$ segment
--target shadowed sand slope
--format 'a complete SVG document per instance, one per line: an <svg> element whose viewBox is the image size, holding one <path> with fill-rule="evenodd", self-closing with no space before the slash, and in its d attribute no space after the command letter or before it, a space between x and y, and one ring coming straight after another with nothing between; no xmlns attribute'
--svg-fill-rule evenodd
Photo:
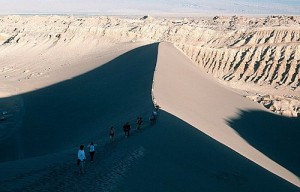
<svg viewBox="0 0 300 192"><path fill-rule="evenodd" d="M135 145L143 148L143 158L135 163L133 168L129 171L124 183L119 189L119 191L162 191L166 192L177 191L204 191L208 192L217 191L248 191L298 191L299 189L291 184L262 168L211 138L201 132L195 128L176 117L164 111L161 111L158 121L154 127L150 128L140 136L132 138L130 145Z"/></svg>
<svg viewBox="0 0 300 192"><path fill-rule="evenodd" d="M264 111L264 109L256 104L229 90L214 81L204 73L191 64L189 60L179 51L173 45L166 43L161 43L159 49L158 61L156 71L154 89L154 96L157 102L162 108L192 125L211 137L236 151L242 155L266 169L294 184L300 187L300 182L298 177L286 169L269 158L264 154L250 145L246 140L247 136L242 135L242 137L229 126L227 124L226 120L237 117L241 109L244 110L259 110ZM286 160L298 158L294 156L288 156ZM295 145L292 150L297 150ZM289 140L286 136L283 140ZM283 151L282 155L286 154Z"/></svg>
<svg viewBox="0 0 300 192"><path fill-rule="evenodd" d="M22 98L24 107L22 121L15 129L15 131L1 140L1 150L5 155L0 157L0 161L5 161L38 156L60 151L81 143L85 143L92 139L107 136L108 127L114 124L120 125L142 113L152 110L151 90L153 74L156 62L157 48L157 43L132 50L123 55L96 69L87 73L69 80L38 90L18 96Z"/></svg>
<svg viewBox="0 0 300 192"><path fill-rule="evenodd" d="M74 158L58 165L52 165L48 168L39 172L32 172L26 173L16 179L0 182L0 188L2 192L7 190L28 192L33 191L41 191L45 192L58 191L82 192L97 191L127 192L132 191L160 191L164 192L179 191L204 191L208 192L223 191L229 192L240 191L246 192L259 191L276 191L297 192L298 188L255 164L201 132L195 128L176 117L162 110L155 125L149 126L149 121L145 121L141 132L132 134L128 139L117 139L115 143L107 144L97 148L96 155L96 161L92 163L87 162L86 167L86 174L79 176L74 163Z"/></svg>
<svg viewBox="0 0 300 192"><path fill-rule="evenodd" d="M299 176L300 174L300 165L299 167L300 157L299 150L297 149L300 144L300 118L288 118L262 111L254 110L246 111L242 110L238 116L238 117L228 120L229 126L233 128L246 140L253 146L261 151L269 157Z"/></svg>

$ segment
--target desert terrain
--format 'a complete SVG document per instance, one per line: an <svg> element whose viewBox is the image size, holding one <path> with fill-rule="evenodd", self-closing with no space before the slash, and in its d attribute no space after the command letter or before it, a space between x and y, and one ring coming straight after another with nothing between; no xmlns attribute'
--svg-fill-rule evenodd
<svg viewBox="0 0 300 192"><path fill-rule="evenodd" d="M300 16L224 16L202 17L100 16L59 16L55 15L33 16L8 15L0 17L0 108L3 118L0 122L0 144L4 155L0 157L0 191L90 191L94 189L105 191L261 191L298 191L300 186L299 147L300 83ZM96 162L87 164L87 175L79 176L75 162L77 149L80 144L87 144L91 141L97 142ZM154 104L158 104L161 108L157 122L150 124L149 120ZM123 138L122 125L128 121L132 125L133 133L129 139ZM108 129L112 125L117 128L116 142L109 144ZM143 132L134 131L137 115L144 117Z"/></svg>
<svg viewBox="0 0 300 192"><path fill-rule="evenodd" d="M149 16L145 16L139 19L111 17L93 17L83 18L51 16L22 17L18 16L9 16L0 18L4 26L1 30L0 41L2 45L3 65L1 72L3 81L13 79L21 82L26 79L32 79L45 77L48 71L56 70L57 65L48 66L49 61L41 62L50 54L54 57L59 57L61 49L66 45L63 61L60 68L77 59L72 55L86 55L101 50L101 47L111 47L115 44L126 43L171 42L182 51L197 65L229 87L244 91L244 96L263 105L272 111L283 115L296 117L300 113L299 72L299 26L300 18L292 16L270 16L263 18L252 18L239 16L196 19L191 18L175 19L155 19ZM12 47L16 53L24 51L17 47L29 46L26 55L36 66L30 66L31 69L17 67L10 61L15 57L15 53L9 53ZM31 54L38 54L34 57L38 63L31 60ZM85 47L84 53L78 48L79 44ZM22 55L22 65L26 66L24 59ZM13 78L17 70L17 79ZM56 48L49 50L52 46ZM23 74L19 75L21 69ZM9 48L5 48L12 44Z"/></svg>

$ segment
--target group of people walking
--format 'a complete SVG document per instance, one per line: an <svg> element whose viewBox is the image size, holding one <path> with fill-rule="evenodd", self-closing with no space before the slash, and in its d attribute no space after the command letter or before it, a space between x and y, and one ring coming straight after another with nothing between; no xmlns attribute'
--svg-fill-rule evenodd
<svg viewBox="0 0 300 192"><path fill-rule="evenodd" d="M125 138L128 138L130 134L131 126L129 123L130 122L126 122L123 126L123 130L124 132ZM140 117L137 117L137 123L136 121L137 127L136 125L136 130L139 131L141 130L141 128L143 121L142 117L138 116Z"/></svg>
<svg viewBox="0 0 300 192"><path fill-rule="evenodd" d="M86 159L84 148L84 145L80 145L78 152L77 165L79 166L80 174L84 174L85 168L84 170L84 166ZM90 160L92 163L94 160L95 149L96 143L95 145L92 141L87 147L89 148Z"/></svg>
<svg viewBox="0 0 300 192"><path fill-rule="evenodd" d="M86 158L84 149L84 145L80 145L78 152L77 165L79 166L80 174L84 174L85 170L84 166L85 164ZM92 142L86 146L89 148L90 160L92 162L94 161L95 149L96 144L93 143L95 142ZM155 106L155 108L152 113L149 119L151 125L155 121L158 115L159 106ZM123 129L125 137L126 138L128 138L130 134L131 126L128 121L123 125ZM136 130L139 131L140 131L143 123L143 118L140 116L138 116L136 122ZM110 142L114 142L115 134L115 129L112 125L109 130L109 136Z"/></svg>

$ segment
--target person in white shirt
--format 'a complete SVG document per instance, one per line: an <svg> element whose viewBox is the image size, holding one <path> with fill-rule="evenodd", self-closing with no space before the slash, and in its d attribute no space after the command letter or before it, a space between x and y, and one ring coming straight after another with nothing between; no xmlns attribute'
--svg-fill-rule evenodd
<svg viewBox="0 0 300 192"><path fill-rule="evenodd" d="M88 146L89 147L90 159L92 163L94 159L95 149L96 143L95 145L92 141Z"/></svg>
<svg viewBox="0 0 300 192"><path fill-rule="evenodd" d="M86 157L85 154L84 149L84 145L80 145L80 149L78 151L78 158L80 173L83 174L84 172L84 165Z"/></svg>

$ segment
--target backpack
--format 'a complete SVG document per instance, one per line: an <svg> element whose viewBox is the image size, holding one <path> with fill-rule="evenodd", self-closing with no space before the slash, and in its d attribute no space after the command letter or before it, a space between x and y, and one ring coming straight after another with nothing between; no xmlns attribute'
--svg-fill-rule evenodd
<svg viewBox="0 0 300 192"><path fill-rule="evenodd" d="M95 150L95 149L94 145L90 145L90 152L94 152Z"/></svg>

